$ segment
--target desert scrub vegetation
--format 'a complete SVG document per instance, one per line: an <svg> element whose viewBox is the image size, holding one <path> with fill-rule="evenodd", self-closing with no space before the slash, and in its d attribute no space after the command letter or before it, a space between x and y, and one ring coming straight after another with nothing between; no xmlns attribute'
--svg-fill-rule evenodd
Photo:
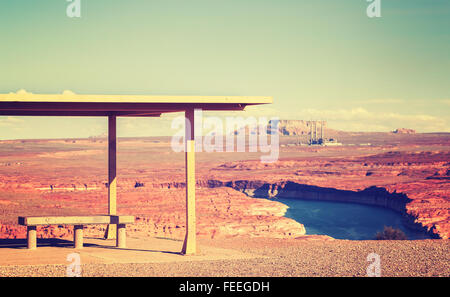
<svg viewBox="0 0 450 297"><path fill-rule="evenodd" d="M395 228L389 226L385 226L383 230L383 231L376 233L375 238L377 240L407 240L407 237L404 232L399 229L395 229Z"/></svg>

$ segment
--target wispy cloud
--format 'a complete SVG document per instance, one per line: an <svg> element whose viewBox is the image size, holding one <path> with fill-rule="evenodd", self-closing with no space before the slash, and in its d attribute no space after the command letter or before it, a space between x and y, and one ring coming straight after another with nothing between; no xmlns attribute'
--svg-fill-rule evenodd
<svg viewBox="0 0 450 297"><path fill-rule="evenodd" d="M357 101L356 103L363 104L361 103L370 104L401 104L405 103L405 101L404 99L394 98L378 98L376 99L369 99L361 101Z"/></svg>
<svg viewBox="0 0 450 297"><path fill-rule="evenodd" d="M303 110L298 114L302 117L320 119L324 119L330 122L330 124L338 129L354 131L389 131L398 128L411 128L423 132L446 132L450 131L450 126L448 120L443 118L426 114L404 114L393 112L373 112L364 108L347 109L327 110L307 109Z"/></svg>
<svg viewBox="0 0 450 297"><path fill-rule="evenodd" d="M439 101L442 103L442 104L450 106L450 99L443 99Z"/></svg>
<svg viewBox="0 0 450 297"><path fill-rule="evenodd" d="M16 117L9 116L4 118L2 117L0 117L0 127L11 128L17 128L24 123L24 120L21 119Z"/></svg>
<svg viewBox="0 0 450 297"><path fill-rule="evenodd" d="M304 109L297 111L280 111L270 106L260 106L257 108L248 108L248 111L242 114L243 117L250 116L259 116L272 117L276 116L282 119L315 120L328 120L330 128L348 131L356 131L385 132L394 130L398 128L409 128L414 129L420 132L450 132L450 124L449 119L423 113L413 114L407 114L395 112L382 112L374 111L361 107L346 109L347 108L335 109ZM450 100L444 103L450 105Z"/></svg>

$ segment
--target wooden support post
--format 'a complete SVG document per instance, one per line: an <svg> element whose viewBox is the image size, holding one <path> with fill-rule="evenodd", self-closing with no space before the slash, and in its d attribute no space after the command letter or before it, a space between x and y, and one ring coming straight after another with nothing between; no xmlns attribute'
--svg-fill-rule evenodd
<svg viewBox="0 0 450 297"><path fill-rule="evenodd" d="M27 226L27 245L28 249L32 250L36 249L37 245L37 237L36 226Z"/></svg>
<svg viewBox="0 0 450 297"><path fill-rule="evenodd" d="M196 182L195 173L195 146L194 123L194 109L190 109L185 112L186 123L185 124L185 161L186 183L186 234L182 250L182 254L189 255L195 254L197 252L196 239L196 226L195 193Z"/></svg>
<svg viewBox="0 0 450 297"><path fill-rule="evenodd" d="M111 114L108 118L108 215L116 215L116 204L117 192L116 169L117 140L116 131L116 116ZM105 239L112 239L116 238L117 225L113 224L109 224L106 231L105 235Z"/></svg>
<svg viewBox="0 0 450 297"><path fill-rule="evenodd" d="M116 247L122 248L126 248L126 225L124 224L118 224L117 227L117 234L116 243Z"/></svg>
<svg viewBox="0 0 450 297"><path fill-rule="evenodd" d="M83 248L83 225L74 225L74 248L79 249Z"/></svg>

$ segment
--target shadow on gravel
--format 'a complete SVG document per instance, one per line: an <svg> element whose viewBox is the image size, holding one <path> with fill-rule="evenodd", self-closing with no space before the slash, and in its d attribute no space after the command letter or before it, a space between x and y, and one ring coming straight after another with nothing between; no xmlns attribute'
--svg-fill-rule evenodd
<svg viewBox="0 0 450 297"><path fill-rule="evenodd" d="M37 248L42 247L56 247L73 248L73 241L55 238L49 238L45 239L41 238L37 238ZM84 243L83 247L88 247L119 250L137 251L159 253L164 253L169 254L182 255L181 253L177 252L166 251L145 249L121 248L116 247L112 246L95 244L89 243ZM6 248L27 249L27 239L0 239L0 248Z"/></svg>
<svg viewBox="0 0 450 297"><path fill-rule="evenodd" d="M102 248L107 249L120 250L135 251L144 252L161 253L179 255L183 255L182 253L178 252L174 252L158 250L143 249L125 248L120 248L111 246L107 246L92 244L93 245L89 245L89 247ZM85 246L88 246L86 243Z"/></svg>
<svg viewBox="0 0 450 297"><path fill-rule="evenodd" d="M73 247L73 241L66 240L54 238L46 239L38 238L37 241L37 247L49 246L62 247ZM27 239L0 239L0 248L26 248L27 246Z"/></svg>

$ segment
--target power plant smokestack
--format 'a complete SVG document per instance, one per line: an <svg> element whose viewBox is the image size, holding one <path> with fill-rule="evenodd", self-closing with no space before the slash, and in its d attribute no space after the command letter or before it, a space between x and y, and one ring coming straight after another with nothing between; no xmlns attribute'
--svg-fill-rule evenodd
<svg viewBox="0 0 450 297"><path fill-rule="evenodd" d="M321 121L321 132L320 136L322 144L324 142L324 138L323 135L324 137L323 133L324 131L323 127L324 129L323 124L324 126L324 121Z"/></svg>
<svg viewBox="0 0 450 297"><path fill-rule="evenodd" d="M314 141L317 142L317 121L314 121Z"/></svg>
<svg viewBox="0 0 450 297"><path fill-rule="evenodd" d="M320 145L326 143L326 138L325 140L326 134L326 121L323 120L317 121L310 120L312 121L308 121L309 131L309 144L313 145L316 144ZM320 125L320 131L317 130L319 129L318 125Z"/></svg>
<svg viewBox="0 0 450 297"><path fill-rule="evenodd" d="M312 126L312 121L309 121L310 132L309 139L309 143L312 144L313 131Z"/></svg>

